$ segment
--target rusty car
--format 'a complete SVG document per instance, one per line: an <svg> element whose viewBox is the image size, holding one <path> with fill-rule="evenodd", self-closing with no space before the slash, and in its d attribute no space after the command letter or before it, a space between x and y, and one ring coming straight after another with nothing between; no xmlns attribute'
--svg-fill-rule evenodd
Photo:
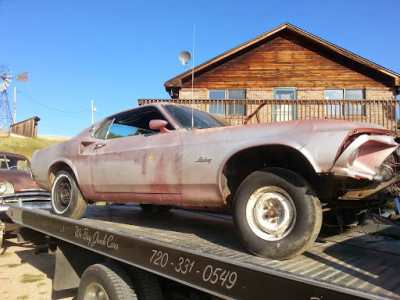
<svg viewBox="0 0 400 300"><path fill-rule="evenodd" d="M33 180L31 176L30 163L29 159L23 155L14 153L0 151L0 223L2 222L7 225L11 224L11 221L5 213L10 205L18 205L33 208L50 208L50 193L39 187Z"/></svg>
<svg viewBox="0 0 400 300"><path fill-rule="evenodd" d="M127 110L110 116L90 126L69 140L35 152L32 159L32 167L35 181L43 188L51 192L52 209L55 214L77 219L83 215L88 204L99 201L113 201L117 203L135 203L144 205L186 207L216 211L228 211L232 213L235 229L240 240L249 251L259 256L277 259L287 259L303 253L314 243L321 229L323 208L342 206L348 209L358 209L375 205L388 197L395 197L398 191L394 187L400 178L397 172L397 143L389 130L374 124L356 123L340 120L301 120L285 122L228 126L227 122L207 112L176 104L156 103Z"/></svg>

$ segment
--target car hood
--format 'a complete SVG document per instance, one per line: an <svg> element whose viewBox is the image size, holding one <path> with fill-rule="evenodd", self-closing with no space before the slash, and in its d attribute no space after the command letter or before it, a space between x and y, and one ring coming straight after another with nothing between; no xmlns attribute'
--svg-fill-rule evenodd
<svg viewBox="0 0 400 300"><path fill-rule="evenodd" d="M29 172L17 170L0 170L0 180L8 181L9 182L13 184L14 188L14 192L18 192L22 190L31 189L38 189L39 187L32 179Z"/></svg>

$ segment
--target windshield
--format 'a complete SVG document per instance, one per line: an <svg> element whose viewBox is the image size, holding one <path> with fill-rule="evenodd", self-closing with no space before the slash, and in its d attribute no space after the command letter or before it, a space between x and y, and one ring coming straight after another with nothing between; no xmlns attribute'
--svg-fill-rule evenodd
<svg viewBox="0 0 400 300"><path fill-rule="evenodd" d="M29 162L25 159L18 157L9 156L1 155L0 158L0 169L3 170L14 170L29 171Z"/></svg>
<svg viewBox="0 0 400 300"><path fill-rule="evenodd" d="M211 128L216 127L229 126L228 122L216 116L210 114L204 111L196 110L198 109L193 109L193 114L194 124L193 128ZM192 108L183 106L173 105L164 105L164 107L175 121L181 128L185 128L187 129L192 128Z"/></svg>

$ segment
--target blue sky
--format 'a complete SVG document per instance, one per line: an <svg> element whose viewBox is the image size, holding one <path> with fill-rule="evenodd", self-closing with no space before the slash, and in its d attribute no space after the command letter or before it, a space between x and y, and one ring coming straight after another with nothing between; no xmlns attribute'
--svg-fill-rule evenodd
<svg viewBox="0 0 400 300"><path fill-rule="evenodd" d="M29 71L29 83L13 81L8 90L10 105L13 113L13 86L18 88L17 122L38 115L41 119L39 126L39 135L52 135L73 136L91 124L91 98L97 108L95 120L125 109L137 106L137 98L169 98L162 83L187 70L180 64L177 56L180 51L193 49L193 25L196 29L195 65L199 64L263 33L285 22L292 24L400 74L400 40L398 23L400 8L400 0L309 1L291 0L269 1L204 0L200 1L153 1L57 0L0 0L0 21L2 25L0 47L0 64L8 64L14 75Z"/></svg>

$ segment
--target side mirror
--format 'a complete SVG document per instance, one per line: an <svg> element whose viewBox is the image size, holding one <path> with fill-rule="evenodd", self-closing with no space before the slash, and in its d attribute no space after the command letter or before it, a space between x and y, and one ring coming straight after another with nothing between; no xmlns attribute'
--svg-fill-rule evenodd
<svg viewBox="0 0 400 300"><path fill-rule="evenodd" d="M151 120L149 124L149 128L152 130L157 130L161 133L166 133L170 132L169 130L165 128L168 124L168 122L164 120L161 120L157 119L155 120Z"/></svg>

